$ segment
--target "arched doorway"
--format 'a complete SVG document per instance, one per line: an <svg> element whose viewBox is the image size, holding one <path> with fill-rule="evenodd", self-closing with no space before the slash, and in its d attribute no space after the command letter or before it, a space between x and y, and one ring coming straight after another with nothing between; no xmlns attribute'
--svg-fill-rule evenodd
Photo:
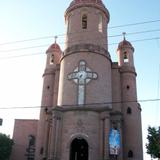
<svg viewBox="0 0 160 160"><path fill-rule="evenodd" d="M70 146L70 160L88 160L88 144L85 139L81 138L75 138L72 142Z"/></svg>

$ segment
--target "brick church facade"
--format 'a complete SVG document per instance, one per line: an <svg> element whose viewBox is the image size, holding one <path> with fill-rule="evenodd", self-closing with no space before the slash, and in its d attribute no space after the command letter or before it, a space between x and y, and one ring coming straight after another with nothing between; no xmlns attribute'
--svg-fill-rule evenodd
<svg viewBox="0 0 160 160"><path fill-rule="evenodd" d="M65 50L62 52L56 41L49 48L46 52L47 56L46 67L43 75L44 81L42 97L42 102L39 121L38 121L36 130L30 137L29 144L35 147L34 151L31 157L27 159L26 155L24 159L15 159L18 160L103 160L143 160L142 140L141 117L141 109L140 105L137 101L136 74L134 63L134 49L131 43L124 38L119 44L117 50L118 62L112 62L110 54L108 50L108 38L107 30L110 17L109 12L101 0L73 0L65 12L65 19L67 27L65 45ZM17 151L13 149L15 157ZM27 128L30 129L30 124Z"/></svg>

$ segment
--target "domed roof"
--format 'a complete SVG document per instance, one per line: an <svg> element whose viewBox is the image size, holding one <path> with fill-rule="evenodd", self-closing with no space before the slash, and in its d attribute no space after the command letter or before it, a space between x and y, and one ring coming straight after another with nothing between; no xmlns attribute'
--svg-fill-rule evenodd
<svg viewBox="0 0 160 160"><path fill-rule="evenodd" d="M103 0L73 0L70 5L71 6L76 5L80 3L94 3L104 6L103 2L101 1Z"/></svg>
<svg viewBox="0 0 160 160"><path fill-rule="evenodd" d="M127 48L131 48L134 52L134 49L131 43L124 38L125 39L118 44L118 49Z"/></svg>
<svg viewBox="0 0 160 160"><path fill-rule="evenodd" d="M50 46L46 52L46 53L54 51L61 51L60 47L56 42Z"/></svg>
<svg viewBox="0 0 160 160"><path fill-rule="evenodd" d="M73 0L70 4L66 11L67 14L69 10L70 11L74 9L75 8L80 7L86 5L94 5L99 8L101 8L108 18L109 18L109 13L107 9L103 3L103 1L101 0Z"/></svg>

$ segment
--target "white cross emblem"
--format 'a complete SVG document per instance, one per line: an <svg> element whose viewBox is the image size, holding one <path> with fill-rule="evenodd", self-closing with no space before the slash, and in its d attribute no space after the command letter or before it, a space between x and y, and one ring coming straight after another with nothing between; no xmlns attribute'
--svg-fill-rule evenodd
<svg viewBox="0 0 160 160"><path fill-rule="evenodd" d="M90 68L86 67L86 62L83 60L82 59L79 63L79 66L77 67L76 68L73 72L68 75L68 79L71 80L73 80L78 86L78 103L79 105L83 105L85 102L85 88L86 84L90 82L93 79L97 79L98 75L96 74L98 73L92 72Z"/></svg>

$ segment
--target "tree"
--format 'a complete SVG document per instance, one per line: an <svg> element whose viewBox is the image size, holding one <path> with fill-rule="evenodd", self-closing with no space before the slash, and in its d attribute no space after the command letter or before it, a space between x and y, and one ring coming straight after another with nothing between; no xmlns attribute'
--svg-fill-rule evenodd
<svg viewBox="0 0 160 160"><path fill-rule="evenodd" d="M9 138L10 137L4 134L0 133L0 160L9 160L9 158L11 154L13 142L13 140Z"/></svg>
<svg viewBox="0 0 160 160"><path fill-rule="evenodd" d="M148 134L147 138L148 140L148 144L146 144L147 152L149 154L150 154L152 158L158 158L159 160L160 156L160 126L157 130L155 127L148 127Z"/></svg>

